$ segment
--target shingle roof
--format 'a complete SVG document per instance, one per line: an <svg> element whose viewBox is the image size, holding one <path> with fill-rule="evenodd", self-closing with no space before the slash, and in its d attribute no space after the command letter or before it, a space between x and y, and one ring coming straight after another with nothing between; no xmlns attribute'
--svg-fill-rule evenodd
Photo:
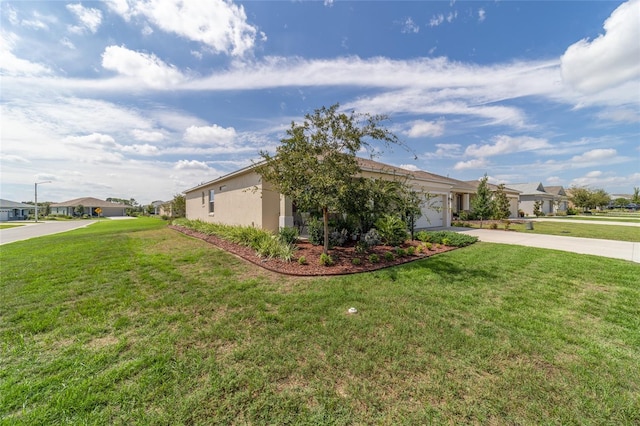
<svg viewBox="0 0 640 426"><path fill-rule="evenodd" d="M87 207L98 207L102 208L107 207L118 207L125 208L130 206L119 203L110 202L98 199L91 197L83 197L59 203L52 203L49 207L74 207L80 205Z"/></svg>
<svg viewBox="0 0 640 426"><path fill-rule="evenodd" d="M26 204L18 202L16 202L4 199L0 199L0 208L22 209L34 208L35 210L35 205Z"/></svg>
<svg viewBox="0 0 640 426"><path fill-rule="evenodd" d="M510 184L507 185L511 188L520 191L522 195L551 195L544 191L544 188L541 183L530 183Z"/></svg>

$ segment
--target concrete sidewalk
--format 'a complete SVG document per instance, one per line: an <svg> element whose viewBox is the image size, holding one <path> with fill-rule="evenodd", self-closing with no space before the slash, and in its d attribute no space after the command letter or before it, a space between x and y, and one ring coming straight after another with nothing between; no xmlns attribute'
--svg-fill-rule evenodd
<svg viewBox="0 0 640 426"><path fill-rule="evenodd" d="M640 263L640 243L586 238L570 237L550 235L516 232L500 230L481 229L459 228L449 228L452 230L470 235L477 236L481 242L486 242L526 246L549 249L621 259Z"/></svg>
<svg viewBox="0 0 640 426"><path fill-rule="evenodd" d="M98 221L84 220L82 221L64 221L58 222L54 221L48 222L26 222L14 223L21 225L16 227L0 230L0 245L2 245L18 241L26 240L32 238L64 232L88 226Z"/></svg>

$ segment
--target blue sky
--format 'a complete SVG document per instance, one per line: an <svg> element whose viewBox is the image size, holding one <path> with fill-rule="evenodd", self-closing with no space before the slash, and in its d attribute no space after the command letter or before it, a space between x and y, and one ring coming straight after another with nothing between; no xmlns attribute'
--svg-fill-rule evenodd
<svg viewBox="0 0 640 426"><path fill-rule="evenodd" d="M487 174L492 182L601 187L611 193L631 193L640 181L640 1L446 1L241 1L116 0L102 2L30 1L0 2L1 198L19 201L33 200L33 183L48 180L52 183L39 187L39 200L61 201L84 196L134 198L141 203L171 199L176 193L250 164L262 149L274 150L292 121L300 122L305 113L339 102L344 110L389 115L388 125L410 149L384 150L379 161L470 181Z"/></svg>

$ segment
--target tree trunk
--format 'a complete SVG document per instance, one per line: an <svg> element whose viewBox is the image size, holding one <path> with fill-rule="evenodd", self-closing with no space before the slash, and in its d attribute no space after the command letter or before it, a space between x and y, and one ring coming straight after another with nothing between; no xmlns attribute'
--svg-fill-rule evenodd
<svg viewBox="0 0 640 426"><path fill-rule="evenodd" d="M328 254L329 245L328 216L328 210L327 206L322 208L323 213L323 217L324 237L324 243L323 252L324 254Z"/></svg>

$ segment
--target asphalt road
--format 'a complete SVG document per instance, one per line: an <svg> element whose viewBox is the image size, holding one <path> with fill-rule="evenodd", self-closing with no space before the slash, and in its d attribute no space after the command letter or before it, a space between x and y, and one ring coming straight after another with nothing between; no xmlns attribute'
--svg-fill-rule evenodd
<svg viewBox="0 0 640 426"><path fill-rule="evenodd" d="M64 232L88 226L98 221L84 220L82 221L62 221L58 222L54 221L48 222L7 222L7 224L17 224L24 225L0 230L0 245L6 244L17 241Z"/></svg>

